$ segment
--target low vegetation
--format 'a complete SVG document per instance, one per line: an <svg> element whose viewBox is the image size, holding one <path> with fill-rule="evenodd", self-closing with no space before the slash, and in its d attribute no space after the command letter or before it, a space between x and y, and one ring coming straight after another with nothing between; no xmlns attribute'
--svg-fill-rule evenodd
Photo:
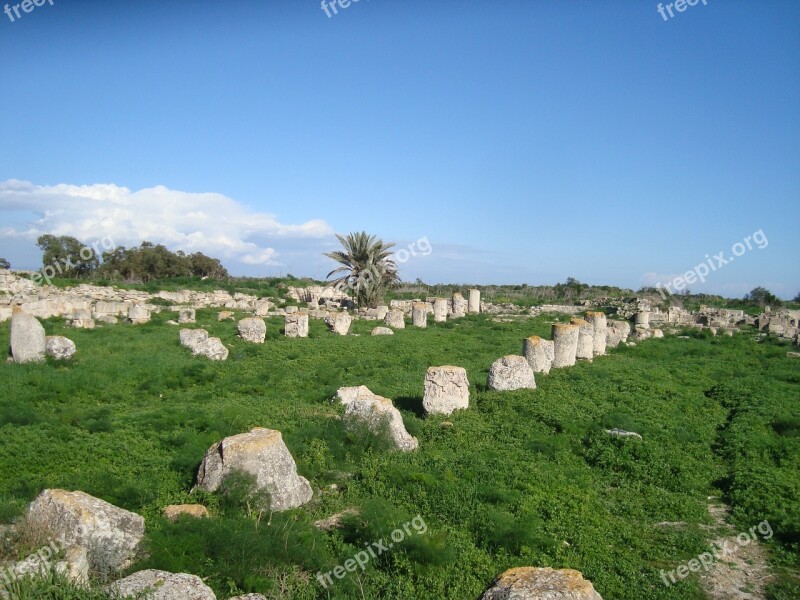
<svg viewBox="0 0 800 600"><path fill-rule="evenodd" d="M498 356L519 353L523 336L549 334L551 318L498 323L482 315L398 332L392 337L369 337L374 322L355 321L352 337L331 336L320 321L312 320L310 339L282 338L282 319L269 318L266 345L251 345L237 338L233 322L217 322L215 310L197 310L198 323L232 350L225 364L192 357L178 342L177 329L164 323L175 315L166 309L148 324L107 326L92 330L67 329L59 318L44 322L48 334L68 334L80 349L71 363L0 365L4 391L0 406L0 520L11 523L43 488L79 489L146 517L148 557L134 567L198 574L224 599L236 593L260 592L272 599L476 599L492 578L509 567L527 565L577 568L609 599L703 599L696 576L667 588L659 575L709 549L709 495L729 503L737 532L768 519L776 535L766 543L776 577L770 588L771 599L799 597L800 537L800 361L786 358L787 344L776 340L758 341L752 332L722 339L695 332L687 339L669 337L615 350L607 357L537 377L537 391L491 392L484 388L489 367ZM247 503L247 492L233 487L217 494L190 493L198 466L210 444L256 425L281 430L302 474L316 487L315 499L300 509L267 516ZM343 429L340 406L330 402L338 386L362 384L394 401L421 447L411 454L391 453L365 435ZM473 389L469 409L447 417L422 415L421 398L425 368L442 363L466 366ZM427 533L414 536L326 589L315 578L419 515L427 523ZM205 503L213 518L170 523L161 516L162 506L190 502ZM21 586L18 598L96 598L88 592L38 593L45 582ZM331 533L318 530L312 522L355 507L361 511ZM603 430L616 427L641 433L643 441L609 437ZM8 324L0 326L0 346L8 346Z"/></svg>

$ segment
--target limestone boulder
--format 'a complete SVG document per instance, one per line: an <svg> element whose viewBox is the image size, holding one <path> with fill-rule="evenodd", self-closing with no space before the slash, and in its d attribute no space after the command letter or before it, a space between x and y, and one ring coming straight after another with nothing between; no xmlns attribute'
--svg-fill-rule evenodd
<svg viewBox="0 0 800 600"><path fill-rule="evenodd" d="M73 341L63 336L47 336L45 339L46 354L57 360L69 360L76 354L76 346Z"/></svg>
<svg viewBox="0 0 800 600"><path fill-rule="evenodd" d="M18 309L14 309L11 320L10 335L11 356L14 362L18 364L44 361L46 353L46 338L44 328L36 318Z"/></svg>
<svg viewBox="0 0 800 600"><path fill-rule="evenodd" d="M196 313L195 309L191 308L181 308L179 311L179 315L178 324L192 324L196 323Z"/></svg>
<svg viewBox="0 0 800 600"><path fill-rule="evenodd" d="M217 319L219 322L229 320L233 320L234 316L233 312L229 311L220 311L217 315Z"/></svg>
<svg viewBox="0 0 800 600"><path fill-rule="evenodd" d="M226 361L229 355L229 350L225 347L220 338L214 337L210 337L190 347L194 356L200 356L205 357L213 361Z"/></svg>
<svg viewBox="0 0 800 600"><path fill-rule="evenodd" d="M325 318L325 322L330 331L343 336L347 335L353 318L347 313L331 313Z"/></svg>
<svg viewBox="0 0 800 600"><path fill-rule="evenodd" d="M572 324L567 324L557 323L552 326L552 337L554 344L554 359L552 365L553 368L561 368L575 365L576 360L579 335L579 326Z"/></svg>
<svg viewBox="0 0 800 600"><path fill-rule="evenodd" d="M184 573L175 574L158 570L143 570L135 573L125 578L115 582L106 588L109 593L120 598L147 598L147 600L217 600L213 591L197 576Z"/></svg>
<svg viewBox="0 0 800 600"><path fill-rule="evenodd" d="M128 315L127 313L128 321L132 324L144 324L149 322L151 317L150 311L146 308L140 305L132 305L128 310Z"/></svg>
<svg viewBox="0 0 800 600"><path fill-rule="evenodd" d="M203 329L181 329L179 332L180 344L186 347L192 348L199 344L208 340L209 336L208 332Z"/></svg>
<svg viewBox="0 0 800 600"><path fill-rule="evenodd" d="M269 600L264 595L256 593L250 593L252 594L247 594L239 596L229 598L228 600Z"/></svg>
<svg viewBox="0 0 800 600"><path fill-rule="evenodd" d="M371 336L386 335L394 335L393 330L387 327L375 327L371 332Z"/></svg>
<svg viewBox="0 0 800 600"><path fill-rule="evenodd" d="M205 506L197 504L183 504L181 505L170 505L163 508L162 513L166 519L174 522L184 515L194 518L206 518L210 516L208 510Z"/></svg>
<svg viewBox="0 0 800 600"><path fill-rule="evenodd" d="M427 369L424 384L423 407L427 413L451 415L455 410L469 408L469 384L466 371L463 367L449 366L430 367Z"/></svg>
<svg viewBox="0 0 800 600"><path fill-rule="evenodd" d="M49 489L43 491L31 504L28 511L28 523L48 532L66 548L81 547L86 549L91 570L107 573L123 569L130 565L137 553L145 532L144 519L140 516L79 491L72 492L59 489Z"/></svg>
<svg viewBox="0 0 800 600"><path fill-rule="evenodd" d="M606 335L606 347L616 348L620 343L625 342L630 334L631 329L630 324L626 321L612 321L607 322Z"/></svg>
<svg viewBox="0 0 800 600"><path fill-rule="evenodd" d="M523 340L523 354L531 367L534 373L549 373L554 359L554 341L542 339L538 336L532 336Z"/></svg>
<svg viewBox="0 0 800 600"><path fill-rule="evenodd" d="M495 580L492 585L482 596L480 600L603 600L589 581L584 579L580 572L572 569L561 569L526 567L518 567L506 571Z"/></svg>
<svg viewBox="0 0 800 600"><path fill-rule="evenodd" d="M573 317L571 323L578 326L578 343L576 349L576 359L592 361L594 354L594 327L584 319Z"/></svg>
<svg viewBox="0 0 800 600"><path fill-rule="evenodd" d="M487 380L487 386L490 390L505 391L509 391L521 389L535 389L536 387L533 369L524 356L508 355L497 360L491 365Z"/></svg>
<svg viewBox="0 0 800 600"><path fill-rule="evenodd" d="M266 325L263 319L254 317L253 317L240 320L237 325L238 333L243 340L253 343L260 344L264 344L266 337Z"/></svg>
<svg viewBox="0 0 800 600"><path fill-rule="evenodd" d="M384 324L389 327L396 329L405 329L405 320L403 311L399 309L391 309L386 315L384 319Z"/></svg>
<svg viewBox="0 0 800 600"><path fill-rule="evenodd" d="M428 304L421 302L414 302L411 309L412 313L412 323L414 327L425 328L427 327Z"/></svg>
<svg viewBox="0 0 800 600"><path fill-rule="evenodd" d="M374 435L386 435L395 449L402 451L412 451L418 448L418 440L409 434L406 429L400 412L393 404L391 400L371 393L366 386L359 386L359 394L345 402L345 411L344 420L346 428L352 429L364 423Z"/></svg>
<svg viewBox="0 0 800 600"><path fill-rule="evenodd" d="M281 432L263 428L255 428L249 432L228 437L213 445L207 452L198 472L197 486L211 492L218 490L225 478L233 472L239 471L252 475L255 479L256 488L269 494L271 511L281 511L298 507L308 502L313 497L313 491L308 481L297 473L296 463L282 439Z"/></svg>
<svg viewBox="0 0 800 600"><path fill-rule="evenodd" d="M307 338L309 334L309 314L305 311L299 311L295 313L285 315L285 325L284 332L286 337L295 338Z"/></svg>
<svg viewBox="0 0 800 600"><path fill-rule="evenodd" d="M375 394L366 386L348 386L339 388L335 397L340 403L345 405L352 401L357 399L360 397L371 397Z"/></svg>

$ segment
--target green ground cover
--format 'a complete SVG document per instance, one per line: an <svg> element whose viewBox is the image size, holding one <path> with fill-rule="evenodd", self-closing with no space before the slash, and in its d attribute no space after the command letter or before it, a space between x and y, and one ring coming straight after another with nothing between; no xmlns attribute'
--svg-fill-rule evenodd
<svg viewBox="0 0 800 600"><path fill-rule="evenodd" d="M310 339L282 338L282 319L269 318L266 345L251 345L237 338L234 322L217 322L215 310L197 310L199 324L231 349L224 364L196 358L178 343L178 329L164 323L175 314L165 310L146 325L102 326L95 330L69 330L59 318L43 322L48 334L65 334L76 342L79 352L72 362L40 365L0 365L0 520L10 523L43 488L79 489L146 517L148 557L134 567L200 574L222 599L239 592L262 592L270 598L475 599L500 572L516 565L568 567L580 570L605 598L704 598L695 576L668 588L658 575L709 549L708 496L718 496L732 506L733 525L739 532L768 519L775 536L766 545L777 580L770 588L771 598L800 598L797 575L800 529L800 360L786 358L787 344L773 340L757 342L754 332L721 339L695 334L689 339L668 337L614 350L609 356L537 377L537 391L491 392L484 388L489 365L503 354L520 354L523 336L549 334L549 317L500 324L481 315L375 338L368 335L375 322L355 321L349 337L330 335L320 321L312 320ZM300 471L315 487L314 500L303 508L269 516L252 510L233 486L217 495L190 493L198 465L212 442L257 426L281 430ZM370 437L345 433L332 395L343 385L363 385L394 400L421 449L411 454L390 453ZM448 417L422 415L422 381L428 365L465 366L472 386L470 408ZM327 590L315 579L418 515L427 525L427 533L414 535ZM213 518L169 523L160 516L163 505L204 502ZM312 522L354 506L362 513L331 534L317 531ZM613 439L602 431L613 426L641 433L643 441ZM31 583L19 598L91 598L87 595L37 595ZM0 325L0 346L8 347L8 323ZM679 528L656 524L683 521Z"/></svg>

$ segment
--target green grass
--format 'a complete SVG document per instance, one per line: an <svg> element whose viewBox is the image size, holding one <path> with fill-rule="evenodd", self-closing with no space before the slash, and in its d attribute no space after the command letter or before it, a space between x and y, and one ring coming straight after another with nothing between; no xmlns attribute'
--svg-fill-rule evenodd
<svg viewBox="0 0 800 600"><path fill-rule="evenodd" d="M0 415L0 520L11 521L43 487L80 489L146 517L150 558L135 567L197 573L224 599L236 593L261 592L269 598L474 599L506 568L526 565L576 568L592 581L605 600L703 598L696 577L666 588L658 575L709 549L707 496L722 496L733 508L733 525L739 532L768 519L776 535L766 544L779 580L770 589L771 598L796 598L800 525L800 361L785 358L787 345L773 340L757 343L751 333L733 337L649 340L598 359L537 377L538 389L499 393L484 388L490 364L504 354L520 354L523 337L550 334L548 317L500 324L481 316L375 337L367 335L376 322L355 321L352 330L358 337L332 336L320 321L312 320L310 339L284 339L281 319L267 319L267 344L252 345L237 339L235 322L217 322L215 310L197 310L198 323L230 348L229 360L221 364L194 357L178 344L178 328L163 323L175 314L165 310L145 326L118 325L89 330L68 329L57 319L44 322L48 334L65 334L78 344L74 361L41 365L0 365L3 387ZM257 426L281 430L301 472L315 486L315 499L303 508L259 519L231 495L190 494L198 465L212 442ZM339 417L343 409L330 401L338 386L362 384L395 402L421 449L411 454L387 453L363 436L345 432ZM422 383L427 366L445 364L465 366L472 386L470 408L447 417L422 415ZM419 515L428 532L413 536L326 590L314 579ZM160 516L164 505L200 501L208 506L212 519L169 523ZM362 514L331 534L317 531L312 523L349 507L360 507ZM638 431L644 441L610 438L601 429L615 427ZM0 346L8 346L8 324L0 326ZM681 528L656 526L663 521L687 523Z"/></svg>

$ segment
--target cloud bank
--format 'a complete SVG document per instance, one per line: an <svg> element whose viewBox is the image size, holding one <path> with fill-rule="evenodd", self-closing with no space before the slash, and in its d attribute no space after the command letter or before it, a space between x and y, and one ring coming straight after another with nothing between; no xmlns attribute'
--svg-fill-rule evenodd
<svg viewBox="0 0 800 600"><path fill-rule="evenodd" d="M68 235L85 242L110 237L119 246L133 246L145 241L163 244L174 251L202 252L226 263L235 262L251 266L281 266L280 254L273 246L278 243L319 240L332 237L333 229L323 220L317 219L296 225L280 223L275 215L252 211L242 204L224 195L215 193L190 193L159 186L134 191L112 184L75 185L63 184L48 186L12 179L0 183L0 213L17 213L34 218L9 227L0 228L0 238L34 241L41 234Z"/></svg>

